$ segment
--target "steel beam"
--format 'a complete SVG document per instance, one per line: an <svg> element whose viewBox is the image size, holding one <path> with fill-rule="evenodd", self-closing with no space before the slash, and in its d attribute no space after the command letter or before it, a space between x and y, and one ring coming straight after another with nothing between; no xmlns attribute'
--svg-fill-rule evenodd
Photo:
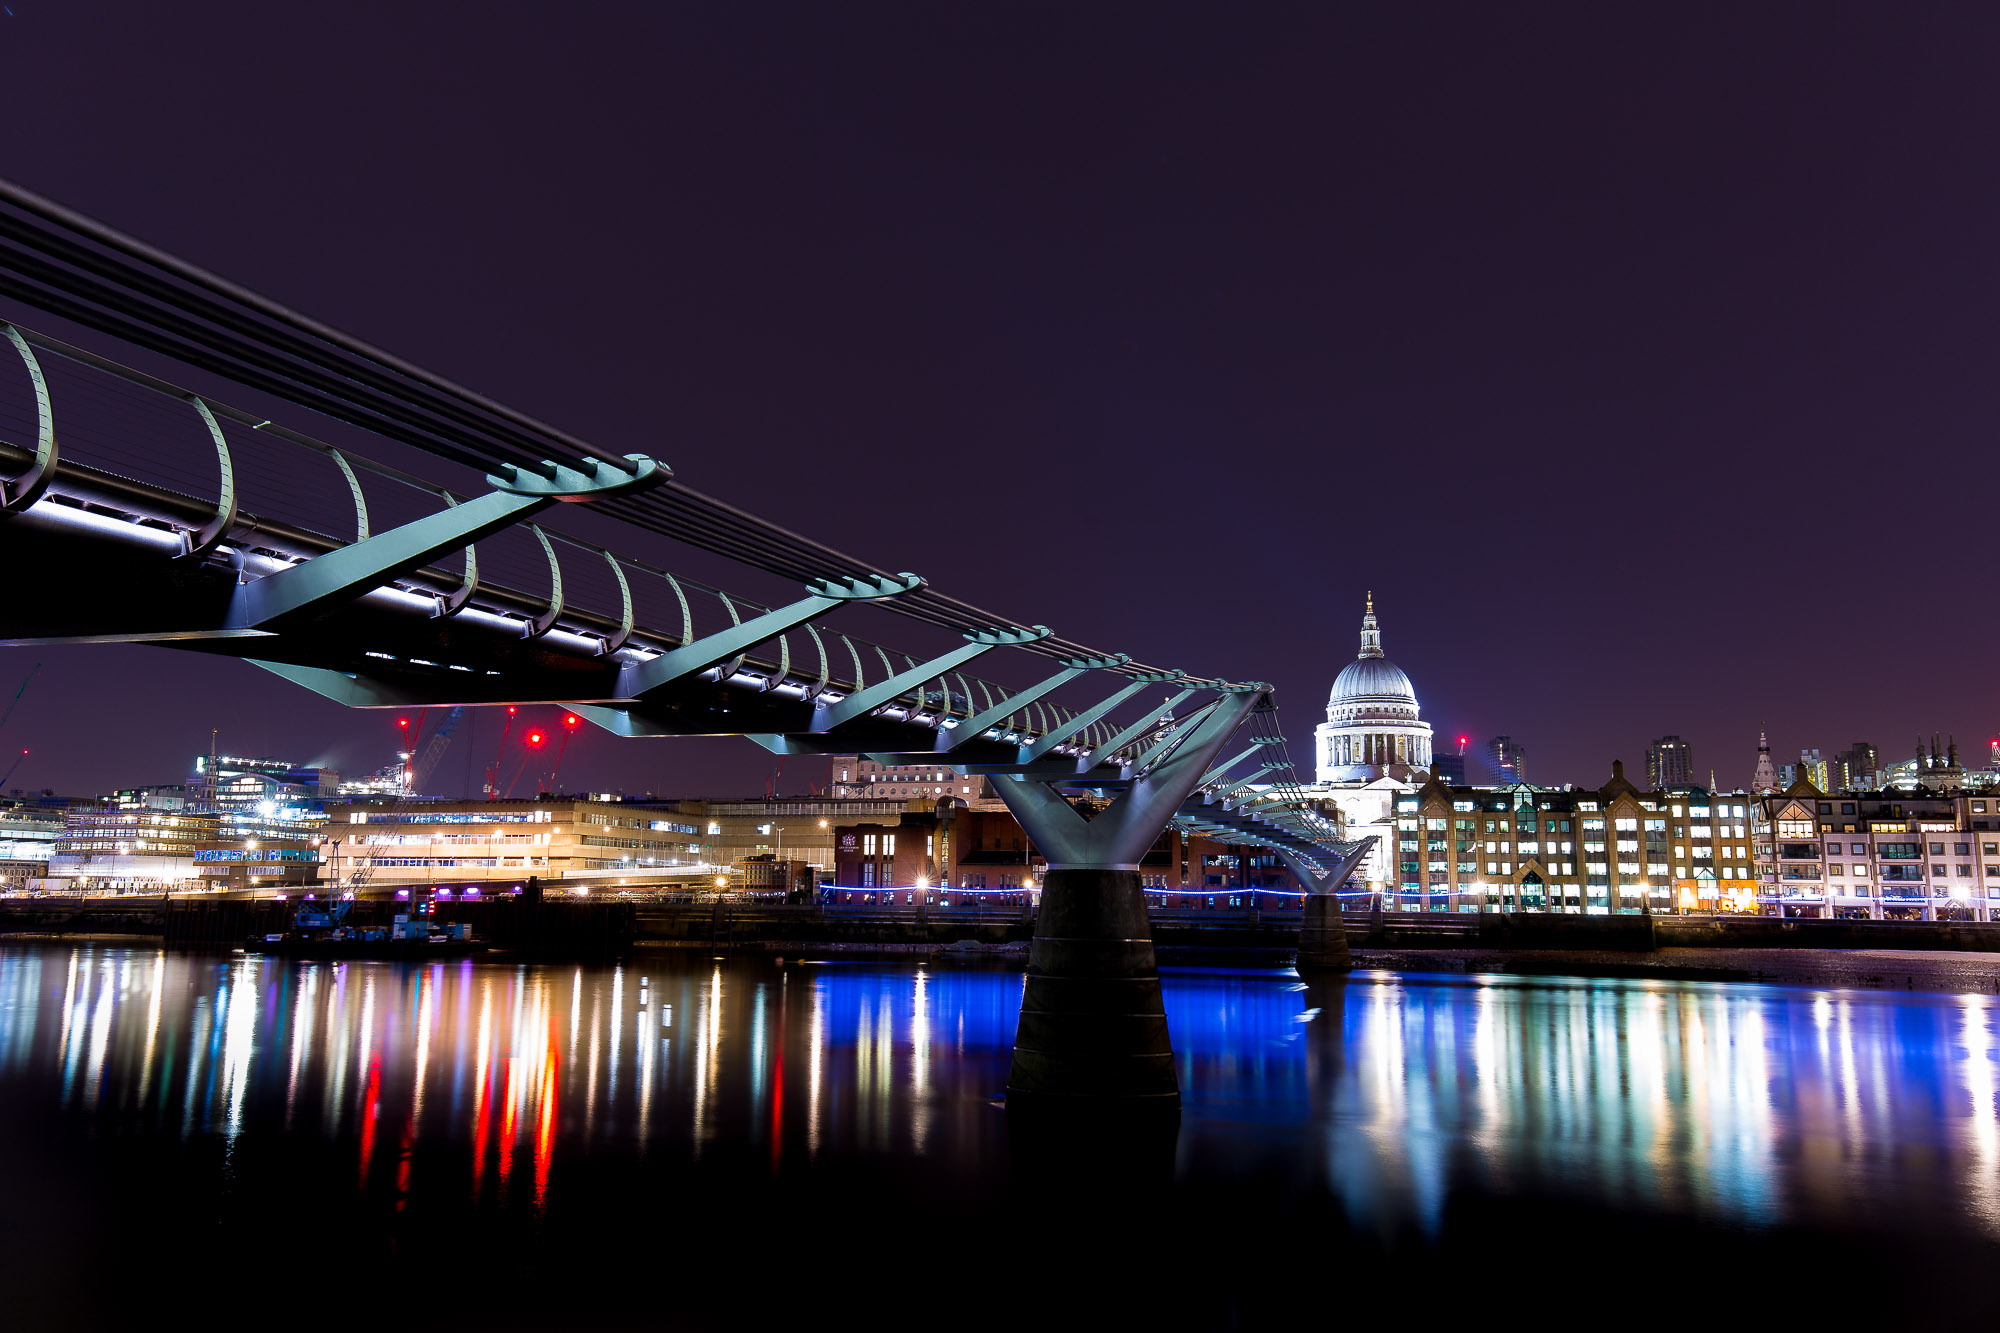
<svg viewBox="0 0 2000 1333"><path fill-rule="evenodd" d="M1248 747L1231 759L1214 767L1204 775L1197 785L1204 788L1226 775L1227 771L1255 753L1258 749L1278 742L1271 738L1258 738Z"/></svg>
<svg viewBox="0 0 2000 1333"><path fill-rule="evenodd" d="M889 703L908 690L919 687L996 647L1025 645L1048 638L1052 632L1046 625L1025 629L989 629L965 632L966 645L850 695L834 703L820 704L815 708L812 730L817 733L826 732Z"/></svg>
<svg viewBox="0 0 2000 1333"><path fill-rule="evenodd" d="M332 670L249 658L244 658L247 662L349 707L393 707L419 704L427 701L371 678Z"/></svg>
<svg viewBox="0 0 2000 1333"><path fill-rule="evenodd" d="M1278 770L1282 765L1272 764L1260 768L1249 775L1236 781L1229 786L1211 793L1212 799L1225 803L1230 795L1268 773Z"/></svg>
<svg viewBox="0 0 2000 1333"><path fill-rule="evenodd" d="M591 475L556 465L554 480L509 469L512 475L487 477L496 489L477 498L239 586L230 606L227 628L275 629L309 618L358 597L424 565L440 555L501 530L562 501L580 501L650 487L666 480L670 472L651 460L633 454L640 471L632 477L604 465Z"/></svg>
<svg viewBox="0 0 2000 1333"><path fill-rule="evenodd" d="M1086 710L1052 726L1034 742L1020 747L1018 758L1023 764L1040 759L1065 741L1083 731L1150 686L1168 682L1177 682L1184 678L1177 672L1165 673L1149 673L1133 678L1127 687Z"/></svg>
<svg viewBox="0 0 2000 1333"><path fill-rule="evenodd" d="M1086 754L1079 758L1077 766L1079 771L1087 771L1156 727L1164 717L1199 692L1199 687L1189 687L1123 730L1108 737Z"/></svg>
<svg viewBox="0 0 2000 1333"><path fill-rule="evenodd" d="M1368 852L1379 840L1376 834L1342 846L1332 859L1330 867L1324 871L1318 870L1296 851L1280 844L1272 844L1272 850L1284 863L1305 890L1311 894L1331 894L1336 892L1365 858Z"/></svg>
<svg viewBox="0 0 2000 1333"><path fill-rule="evenodd" d="M38 360L29 344L12 324L0 324L22 360L30 380L36 402L37 416L37 442L35 455L27 470L17 477L0 477L0 513L19 512L35 504L45 492L55 475L59 452L53 426L52 411L46 382Z"/></svg>
<svg viewBox="0 0 2000 1333"><path fill-rule="evenodd" d="M1064 670L995 704L952 729L939 728L936 751L942 753L955 749L980 736L1064 684L1094 669L1105 669L1124 665L1131 660L1128 655L1119 654L1108 657L1062 659Z"/></svg>
<svg viewBox="0 0 2000 1333"><path fill-rule="evenodd" d="M621 665L616 698L639 700L670 685L738 658L753 646L805 623L848 601L878 600L901 595L923 585L924 580L911 573L896 576L845 580L820 580L806 586L811 596L714 634L685 644L648 661Z"/></svg>
<svg viewBox="0 0 2000 1333"><path fill-rule="evenodd" d="M1193 789L1201 772L1264 696L1261 690L1227 687L1230 691L1205 718L1182 751L1143 778L1087 822L1050 783L1023 778L1003 778L995 783L996 790L1047 858L1051 869L1134 869Z"/></svg>

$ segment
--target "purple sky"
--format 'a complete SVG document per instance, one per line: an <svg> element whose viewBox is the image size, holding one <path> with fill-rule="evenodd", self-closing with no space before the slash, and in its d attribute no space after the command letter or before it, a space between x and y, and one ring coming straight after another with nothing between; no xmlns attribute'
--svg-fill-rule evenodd
<svg viewBox="0 0 2000 1333"><path fill-rule="evenodd" d="M1990 684L2000 633L1976 572L1993 504L2000 120L1990 81L2000 12L1977 6L1373 6L981 6L599 6L478 4L451 21L394 4L130 6L124 15L18 0L0 26L8 77L6 175L604 444L656 453L691 484L1011 616L1195 672L1274 681L1299 759L1373 587L1390 656L1411 673L1438 736L1514 734L1538 780L1596 781L1662 731L1689 737L1699 771L1746 781L1761 723L1781 757L1866 737L1900 758L1918 731L1953 730L1976 756L2000 724ZM80 791L176 778L215 725L225 747L368 768L389 758L390 720L341 710L238 664L163 650L109 647L0 651L0 706L35 659L48 664L0 742L36 751L12 783ZM771 765L746 742L621 742L590 732L565 763L574 784L692 793L760 790ZM486 762L491 722L442 765L448 787ZM1032 662L991 669L1025 684Z"/></svg>

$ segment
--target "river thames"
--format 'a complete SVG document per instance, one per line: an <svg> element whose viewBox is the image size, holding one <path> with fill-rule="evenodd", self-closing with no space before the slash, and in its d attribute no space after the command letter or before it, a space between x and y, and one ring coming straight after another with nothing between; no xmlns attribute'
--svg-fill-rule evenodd
<svg viewBox="0 0 2000 1333"><path fill-rule="evenodd" d="M1627 1324L1736 1323L1807 1313L1982 1327L2000 1308L2000 1001L1986 996L1709 983L1357 973L1343 984L1307 986L1288 971L1168 971L1164 986L1185 1106L1178 1127L1012 1125L1002 1102L1023 978L1019 970L664 954L619 967L298 963L115 947L0 947L0 1273L16 1313L81 1324L167 1316L184 1302L228 1302L228 1317L350 1324L398 1310L508 1325L720 1326L872 1316L980 1325L1125 1320L1223 1328L1367 1314L1418 1319L1451 1312L1599 1315Z"/></svg>

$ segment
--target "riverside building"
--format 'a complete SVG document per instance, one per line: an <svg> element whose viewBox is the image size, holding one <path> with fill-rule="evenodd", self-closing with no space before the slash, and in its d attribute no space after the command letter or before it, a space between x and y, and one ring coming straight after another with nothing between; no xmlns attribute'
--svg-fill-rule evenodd
<svg viewBox="0 0 2000 1333"><path fill-rule="evenodd" d="M29 887L29 881L47 877L48 868L66 824L64 809L38 803L34 798L5 800L0 798L0 892L19 892Z"/></svg>
<svg viewBox="0 0 2000 1333"><path fill-rule="evenodd" d="M1397 875L1390 898L1400 910L1534 912L1605 914L1690 910L1755 910L1757 882L1749 827L1751 798L1742 793L1714 793L1696 786L1640 791L1624 777L1622 763L1614 762L1611 780L1599 789L1550 789L1521 784L1498 788L1452 787L1435 780L1396 801L1394 840Z"/></svg>
<svg viewBox="0 0 2000 1333"><path fill-rule="evenodd" d="M650 883L707 874L715 869L701 845L699 827L686 816L614 802L572 798L487 801L360 798L328 801L321 853L325 879L351 889L387 884L480 886L505 880L510 887L536 876L586 889L597 884Z"/></svg>
<svg viewBox="0 0 2000 1333"><path fill-rule="evenodd" d="M906 811L930 811L936 802L928 798L890 796L886 793L901 784L880 784L874 797L804 796L733 800L695 799L659 800L629 798L621 803L629 808L653 810L697 831L696 836L703 860L732 875L766 861L803 862L818 876L832 877L835 867L835 829L861 819L896 821ZM842 758L837 765L847 766L851 761Z"/></svg>
<svg viewBox="0 0 2000 1333"><path fill-rule="evenodd" d="M841 756L834 761L831 789L833 797L848 799L899 800L952 798L969 803L993 798L988 780L980 776L955 775L941 763L885 765L864 758Z"/></svg>
<svg viewBox="0 0 2000 1333"><path fill-rule="evenodd" d="M976 810L939 802L934 808L840 825L835 830L836 863L832 886L837 902L889 895L890 901L915 902L917 894L948 902L952 889L981 891L980 896L1038 891L1047 861L1007 809ZM1150 902L1157 906L1229 907L1276 904L1245 902L1260 890L1277 890L1296 903L1297 885L1289 870L1265 847L1220 842L1168 828L1141 859L1137 869Z"/></svg>
<svg viewBox="0 0 2000 1333"><path fill-rule="evenodd" d="M48 868L48 878L78 892L166 892L200 887L195 858L198 848L215 843L219 822L216 815L145 808L123 808L109 804L70 808Z"/></svg>
<svg viewBox="0 0 2000 1333"><path fill-rule="evenodd" d="M1827 793L1802 778L1782 793L1756 798L1754 834L1762 900L1772 912L1788 916L1991 921L2000 905L2000 794L1972 791L1948 792L1873 790Z"/></svg>

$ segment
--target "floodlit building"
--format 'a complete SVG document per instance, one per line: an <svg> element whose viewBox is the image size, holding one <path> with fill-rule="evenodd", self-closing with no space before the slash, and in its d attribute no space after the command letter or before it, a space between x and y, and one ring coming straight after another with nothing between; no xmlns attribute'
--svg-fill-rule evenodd
<svg viewBox="0 0 2000 1333"><path fill-rule="evenodd" d="M324 880L349 888L388 883L449 885L523 881L530 875L584 887L623 880L656 881L712 871L697 823L677 813L567 796L531 800L439 800L362 798L328 801L321 853Z"/></svg>
<svg viewBox="0 0 2000 1333"><path fill-rule="evenodd" d="M66 814L65 826L48 865L48 878L78 892L168 892L201 887L195 865L196 851L215 842L219 822L216 815L102 804L72 807Z"/></svg>
<svg viewBox="0 0 2000 1333"><path fill-rule="evenodd" d="M1681 910L1753 910L1757 885L1745 793L1714 793L1692 786L1640 791L1624 777L1622 764L1614 762L1611 780L1599 789L1545 789L1522 784L1498 788L1451 787L1436 781L1396 801L1397 905L1406 910L1476 910L1602 914Z"/></svg>
<svg viewBox="0 0 2000 1333"><path fill-rule="evenodd" d="M834 798L884 800L933 800L949 797L965 802L996 801L986 777L956 775L943 765L943 755L936 763L885 765L860 757L841 756L834 758L831 791Z"/></svg>
<svg viewBox="0 0 2000 1333"><path fill-rule="evenodd" d="M750 863L767 859L803 861L819 875L830 877L834 873L836 828L862 820L884 820L893 823L907 812L929 812L940 798L892 796L886 793L908 784L874 784L874 797L817 796L729 800L690 799L672 800L626 799L622 805L665 812L694 830L704 861L734 875ZM850 763L841 758L836 767Z"/></svg>
<svg viewBox="0 0 2000 1333"><path fill-rule="evenodd" d="M27 888L30 880L45 878L66 824L65 809L41 804L32 798L0 800L0 892L16 892Z"/></svg>
<svg viewBox="0 0 2000 1333"><path fill-rule="evenodd" d="M1828 793L1801 779L1782 793L1760 797L1756 803L1755 835L1762 897L1772 910L1787 916L1991 920L2000 908L2000 796L1965 790L1946 792L1886 790Z"/></svg>
<svg viewBox="0 0 2000 1333"><path fill-rule="evenodd" d="M1421 708L1410 677L1385 656L1371 592L1366 603L1357 657L1339 672L1330 691L1324 722L1315 728L1315 783L1307 792L1335 806L1350 838L1375 836L1377 840L1351 883L1380 891L1396 884L1392 851L1396 842L1395 804L1428 779L1434 762L1432 727L1421 719Z"/></svg>
<svg viewBox="0 0 2000 1333"><path fill-rule="evenodd" d="M1415 690L1407 674L1386 657L1370 593L1366 604L1357 658L1341 670L1330 691L1325 721L1314 730L1317 783L1329 786L1360 786L1387 776L1403 783L1427 775L1432 761L1432 726L1422 721Z"/></svg>
<svg viewBox="0 0 2000 1333"><path fill-rule="evenodd" d="M251 809L263 803L288 804L308 803L336 795L341 785L339 772L329 768L296 764L282 759L214 756L215 809L223 810ZM209 778L209 755L197 755L190 780L184 789L190 794L202 792Z"/></svg>
<svg viewBox="0 0 2000 1333"><path fill-rule="evenodd" d="M951 889L1007 894L1039 891L1047 860L1007 809L975 810L939 802L934 808L842 825L836 829L836 865L831 887L837 898L889 894L897 901L914 902L916 893L947 899ZM1170 828L1160 836L1138 864L1142 885L1157 905L1170 902L1209 907L1234 907L1259 890L1297 891L1289 870L1266 847L1223 843Z"/></svg>

